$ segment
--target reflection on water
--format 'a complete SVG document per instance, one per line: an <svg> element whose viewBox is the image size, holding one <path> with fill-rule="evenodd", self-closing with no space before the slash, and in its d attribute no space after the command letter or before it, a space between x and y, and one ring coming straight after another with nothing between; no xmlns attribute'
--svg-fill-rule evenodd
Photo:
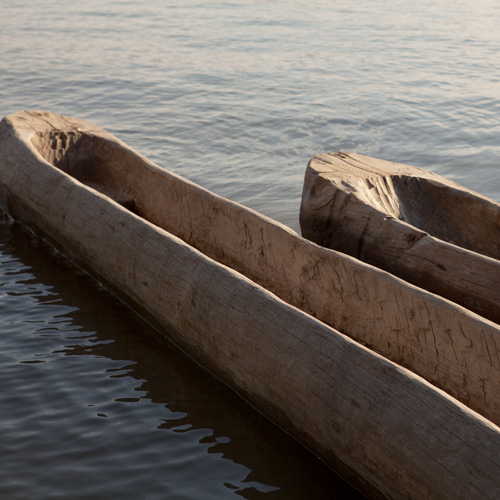
<svg viewBox="0 0 500 500"><path fill-rule="evenodd" d="M342 499L361 498L320 462L152 329L119 301L65 260L48 245L18 224L5 219L0 225L0 313L2 318L0 374L3 386L0 392L1 423L0 438L0 497L5 498L126 498L219 499L240 497L248 499Z"/></svg>

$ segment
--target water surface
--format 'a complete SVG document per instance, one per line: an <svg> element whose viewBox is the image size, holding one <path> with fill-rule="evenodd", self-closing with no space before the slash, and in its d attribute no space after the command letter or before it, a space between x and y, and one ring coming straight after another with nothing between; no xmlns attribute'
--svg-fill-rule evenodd
<svg viewBox="0 0 500 500"><path fill-rule="evenodd" d="M42 498L109 499L258 499L361 498L321 462L162 337L123 304L29 231L4 217L0 224L0 314L2 319L0 339L0 424L0 497L11 499Z"/></svg>

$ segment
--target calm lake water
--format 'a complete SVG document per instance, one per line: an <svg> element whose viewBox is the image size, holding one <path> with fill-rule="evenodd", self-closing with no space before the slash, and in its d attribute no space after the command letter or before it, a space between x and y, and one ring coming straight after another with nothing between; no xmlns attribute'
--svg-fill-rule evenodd
<svg viewBox="0 0 500 500"><path fill-rule="evenodd" d="M497 62L500 49L500 3L495 1L325 0L197 0L142 0L90 0L78 3L53 0L0 0L0 116L24 109L42 109L87 119L105 128L160 165L299 230L298 215L304 170L312 155L329 151L351 151L425 167L500 201L500 70ZM11 499L41 498L254 499L351 499L360 498L321 463L160 337L125 307L31 233L4 217L0 222L0 497Z"/></svg>

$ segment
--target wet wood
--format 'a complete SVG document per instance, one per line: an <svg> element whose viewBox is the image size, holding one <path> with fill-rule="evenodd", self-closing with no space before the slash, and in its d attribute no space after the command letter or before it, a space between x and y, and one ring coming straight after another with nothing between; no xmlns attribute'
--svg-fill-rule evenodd
<svg viewBox="0 0 500 500"><path fill-rule="evenodd" d="M401 352L416 360L423 350L422 365L448 375L449 392L464 393L479 383L485 395L472 391L471 403L484 405L495 402L498 389L484 384L484 369L496 370L498 327L447 301L405 283L387 273L304 240L290 230L250 210L223 199L153 164L105 131L87 122L42 112L23 112L4 119L0 126L0 199L11 214L33 227L156 324L160 330L279 425L291 433L372 498L439 499L495 498L500 488L500 428L417 375L370 350L298 308L340 323L352 337L399 332L400 347L413 338ZM483 340L492 358L486 363L475 363L476 350ZM454 338L462 328L468 339ZM438 347L441 356L431 357ZM470 335L478 335L471 345Z"/></svg>

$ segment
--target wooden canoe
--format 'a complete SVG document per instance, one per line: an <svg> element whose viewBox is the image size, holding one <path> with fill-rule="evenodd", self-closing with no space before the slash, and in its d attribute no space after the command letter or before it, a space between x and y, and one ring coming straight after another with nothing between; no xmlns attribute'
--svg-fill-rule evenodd
<svg viewBox="0 0 500 500"><path fill-rule="evenodd" d="M388 271L420 287L447 298L495 322L500 324L500 204L436 174L411 166L380 160L357 154L333 153L317 156L310 161L306 172L301 209L301 228L303 236L321 245L343 252Z"/></svg>
<svg viewBox="0 0 500 500"><path fill-rule="evenodd" d="M483 414L488 414L499 392L484 381L494 373L484 371L477 359L482 340L492 354L497 352L498 326L452 303L354 259L310 243L283 226L255 212L217 196L153 164L101 128L84 121L40 111L30 111L8 116L0 124L0 201L14 217L32 227L152 321L166 335L275 422L316 453L372 499L492 499L500 492L500 430L493 422L409 370L367 348L326 324L337 321L349 335L368 338L393 354L384 344L408 344L400 353L414 360L420 352L423 372L430 366L447 379L448 390L481 407ZM457 337L461 331L475 337L473 343ZM472 391L479 381L485 397ZM327 318L324 323L310 315Z"/></svg>

